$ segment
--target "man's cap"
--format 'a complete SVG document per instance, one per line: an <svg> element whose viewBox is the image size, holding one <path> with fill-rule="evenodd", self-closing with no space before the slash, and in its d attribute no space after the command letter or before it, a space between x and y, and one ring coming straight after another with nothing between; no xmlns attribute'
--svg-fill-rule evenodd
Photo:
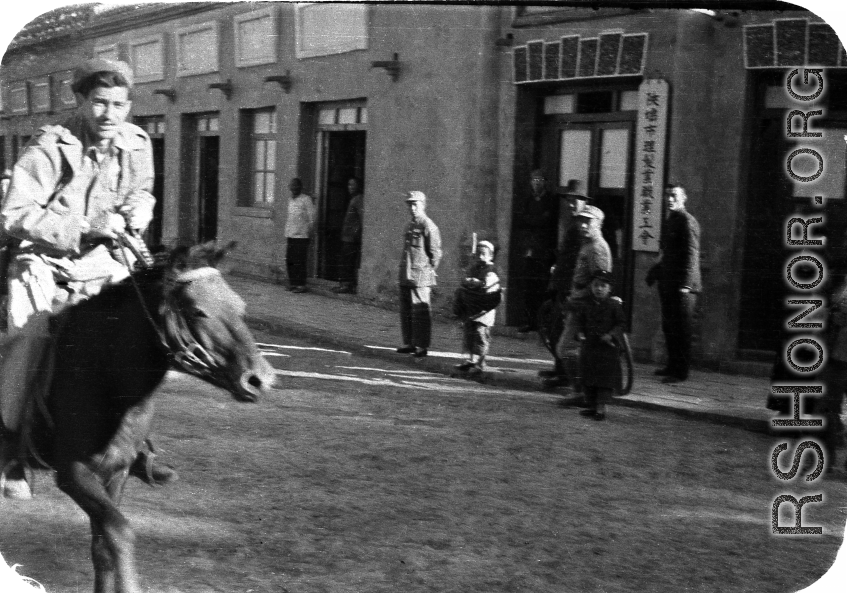
<svg viewBox="0 0 847 593"><path fill-rule="evenodd" d="M481 247L485 247L489 248L493 253L495 249L494 246L490 241L484 240L483 241L479 241L477 244L477 250Z"/></svg>
<svg viewBox="0 0 847 593"><path fill-rule="evenodd" d="M425 203L427 198L423 192L419 191L409 191L405 200L408 203L421 202Z"/></svg>
<svg viewBox="0 0 847 593"><path fill-rule="evenodd" d="M566 198L570 198L579 199L585 201L590 201L590 198L586 194L584 184L582 180L574 179L570 179L564 188L560 188L558 192L561 195Z"/></svg>
<svg viewBox="0 0 847 593"><path fill-rule="evenodd" d="M612 284L613 277L611 272L601 269L599 269L592 274L591 279L598 279L603 281L609 284Z"/></svg>
<svg viewBox="0 0 847 593"><path fill-rule="evenodd" d="M546 176L543 170L541 169L536 169L531 172L530 177L533 178L541 178L546 180Z"/></svg>
<svg viewBox="0 0 847 593"><path fill-rule="evenodd" d="M602 222L604 220L605 216L602 210L595 206L590 205L585 205L575 216L592 219L597 219Z"/></svg>
<svg viewBox="0 0 847 593"><path fill-rule="evenodd" d="M12 171L9 169L4 169L0 175L0 179L10 179L12 176Z"/></svg>
<svg viewBox="0 0 847 593"><path fill-rule="evenodd" d="M78 92L79 84L89 77L100 72L116 73L121 75L127 82L130 89L134 83L134 77L131 67L126 62L101 58L93 58L83 63L74 70L71 88L74 92Z"/></svg>

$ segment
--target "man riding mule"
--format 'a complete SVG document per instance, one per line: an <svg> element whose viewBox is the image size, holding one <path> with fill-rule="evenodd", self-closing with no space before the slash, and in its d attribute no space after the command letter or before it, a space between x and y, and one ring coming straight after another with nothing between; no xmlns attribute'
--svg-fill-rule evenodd
<svg viewBox="0 0 847 593"><path fill-rule="evenodd" d="M156 390L174 361L180 361L203 379L228 389L237 401L254 402L274 383L274 372L260 352L244 320L245 303L227 284L215 266L225 253L210 243L190 249L180 248L171 253L169 260L134 272L129 278L104 288L99 294L63 309L51 319L54 348L49 350L45 388L39 397L29 400L25 409L26 440L16 453L21 462L34 467L54 468L56 483L88 515L91 527L91 556L94 567L94 593L141 593L135 561L133 530L119 507L129 472L152 429ZM0 444L0 467L7 462L9 451Z"/></svg>
<svg viewBox="0 0 847 593"><path fill-rule="evenodd" d="M0 209L0 227L12 251L8 274L8 317L9 337L0 347L0 410L7 433L18 431L25 395L37 388L42 376L39 363L49 343L48 317L68 305L98 294L103 287L128 277L130 262L123 262L116 251L115 238L127 230L143 231L152 219L155 199L150 193L153 183L152 149L149 138L141 128L125 122L131 106L132 72L126 63L97 58L87 61L74 72L72 87L79 105L74 115L62 124L41 127L13 169L11 184ZM176 472L164 465L151 463L152 450L141 452L131 472L151 484L176 480ZM30 491L18 467L6 468L5 495L17 498L29 498Z"/></svg>

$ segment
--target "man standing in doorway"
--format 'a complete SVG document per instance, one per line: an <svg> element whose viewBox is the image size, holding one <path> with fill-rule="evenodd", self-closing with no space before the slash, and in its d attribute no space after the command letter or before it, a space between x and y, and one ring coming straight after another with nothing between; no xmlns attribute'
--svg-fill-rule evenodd
<svg viewBox="0 0 847 593"><path fill-rule="evenodd" d="M668 355L667 367L655 370L655 374L663 377L662 383L677 383L688 379L691 357L691 347L696 294L701 291L700 250L700 228L698 222L686 209L687 193L681 185L673 184L667 186L665 194L668 211L663 227L660 245L662 258L648 271L647 282L649 286L658 280L662 317L662 324Z"/></svg>
<svg viewBox="0 0 847 593"><path fill-rule="evenodd" d="M289 290L296 293L306 292L308 248L314 225L315 217L315 208L311 196L302 193L303 185L301 179L293 178L290 182L289 187L291 194L288 204L288 215L286 223L286 231L287 245L286 260L289 283Z"/></svg>
<svg viewBox="0 0 847 593"><path fill-rule="evenodd" d="M411 221L407 224L404 235L404 246L399 268L400 314L403 345L397 349L398 353L412 354L416 357L426 357L431 339L431 314L430 307L431 287L436 284L436 271L442 256L440 230L426 215L426 195L419 191L410 191L405 200L411 215Z"/></svg>
<svg viewBox="0 0 847 593"><path fill-rule="evenodd" d="M521 229L520 254L521 258L526 322L518 331L524 333L537 330L537 317L540 307L546 296L551 267L555 261L558 233L558 197L548 192L546 185L546 177L541 169L532 171L530 180L531 194L526 198L518 215L518 221Z"/></svg>
<svg viewBox="0 0 847 593"><path fill-rule="evenodd" d="M355 294L356 290L358 271L360 259L362 234L363 202L362 183L358 178L354 177L348 180L347 192L351 195L343 222L341 232L342 247L341 252L341 264L339 286L332 290L337 293Z"/></svg>

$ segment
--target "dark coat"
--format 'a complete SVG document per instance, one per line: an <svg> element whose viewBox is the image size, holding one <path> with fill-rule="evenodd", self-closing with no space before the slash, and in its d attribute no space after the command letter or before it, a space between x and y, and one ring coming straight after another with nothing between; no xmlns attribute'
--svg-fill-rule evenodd
<svg viewBox="0 0 847 593"><path fill-rule="evenodd" d="M551 289L555 290L561 298L565 299L570 292L579 252L582 246L583 239L579 227L575 222L571 222L568 226L565 232L562 248L557 252L556 267L551 277Z"/></svg>
<svg viewBox="0 0 847 593"><path fill-rule="evenodd" d="M692 292L697 293L702 290L700 263L700 227L695 218L686 211L670 211L663 225L660 245L662 252L661 261L648 271L648 284L654 279L659 281L661 287L668 289L676 289L687 286Z"/></svg>
<svg viewBox="0 0 847 593"><path fill-rule="evenodd" d="M614 389L619 386L618 371L619 348L608 344L600 339L603 334L610 333L620 344L625 322L624 315L620 301L611 297L599 300L592 296L584 300L575 315L576 323L575 330L585 335L585 340L582 344L580 362L583 385L610 388Z"/></svg>
<svg viewBox="0 0 847 593"><path fill-rule="evenodd" d="M519 253L523 257L542 261L547 269L555 262L558 233L559 207L559 197L546 191L538 197L531 195L527 196L519 206L516 214L517 224L519 229Z"/></svg>

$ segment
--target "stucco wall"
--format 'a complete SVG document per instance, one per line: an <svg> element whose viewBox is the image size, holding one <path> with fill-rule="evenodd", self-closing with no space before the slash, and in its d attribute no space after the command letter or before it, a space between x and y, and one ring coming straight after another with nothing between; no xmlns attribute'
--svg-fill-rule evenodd
<svg viewBox="0 0 847 593"><path fill-rule="evenodd" d="M371 5L368 50L304 59L295 58L295 7L284 2L273 5L279 19L280 49L277 63L245 68L235 67L233 16L253 9L249 3L232 3L213 10L77 41L69 51L49 49L32 59L44 73L72 67L92 54L94 47L165 33L165 80L137 84L132 114L136 116L162 115L166 118L164 212L164 241L191 241L196 227L196 206L191 192L187 126L190 115L214 111L220 116L219 239L239 241L239 270L280 280L285 258L284 230L289 178L302 176L307 194L313 191L314 143L303 116L309 103L365 98L368 106L365 217L360 292L364 297L392 301L403 228L408 217L402 194L409 189L423 190L430 198L428 212L442 230L445 255L439 274L439 293L451 295L467 256L472 232L500 243L498 177L500 53L493 42L499 33L500 7ZM238 208L239 174L239 110L275 106L278 114L278 140L276 201L270 211ZM177 78L173 31L210 20L218 23L219 72ZM397 52L402 65L399 80L394 83L384 70L371 68L371 61L389 59ZM288 70L294 82L289 95L263 77ZM29 67L19 63L3 74L11 80L34 75ZM208 89L208 83L231 80L235 91L229 101L221 91ZM152 91L169 87L176 91L175 103ZM29 126L32 117L18 123Z"/></svg>

